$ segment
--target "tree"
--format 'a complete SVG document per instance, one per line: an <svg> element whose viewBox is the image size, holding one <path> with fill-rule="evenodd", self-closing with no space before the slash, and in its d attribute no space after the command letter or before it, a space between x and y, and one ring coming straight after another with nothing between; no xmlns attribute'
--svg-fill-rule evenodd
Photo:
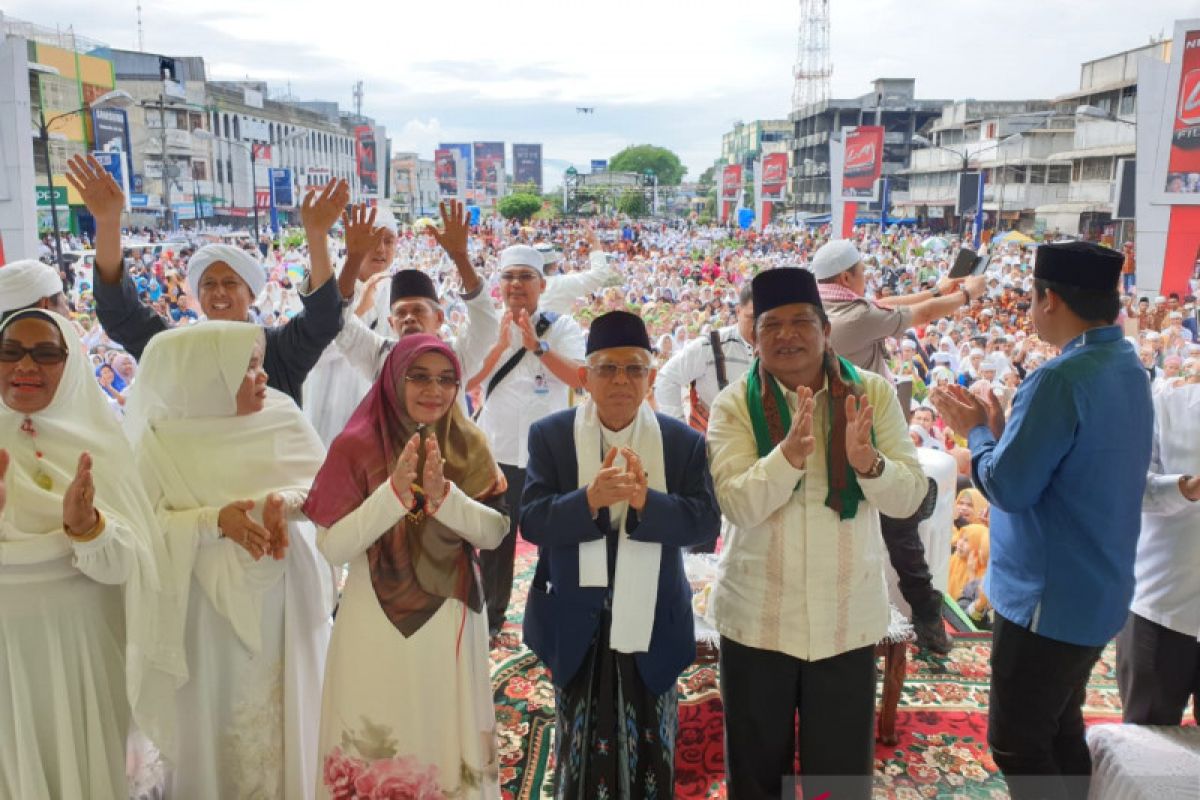
<svg viewBox="0 0 1200 800"><path fill-rule="evenodd" d="M608 172L630 172L645 174L648 170L656 176L660 185L678 185L687 171L678 156L668 149L646 144L627 147L612 157L609 162Z"/></svg>
<svg viewBox="0 0 1200 800"><path fill-rule="evenodd" d="M542 208L542 201L536 194L515 193L500 200L498 206L499 213L506 219L524 222L528 220Z"/></svg>
<svg viewBox="0 0 1200 800"><path fill-rule="evenodd" d="M645 196L641 191L626 191L619 197L617 205L617 210L621 213L633 217L647 216L648 210Z"/></svg>
<svg viewBox="0 0 1200 800"><path fill-rule="evenodd" d="M699 192L706 193L715 186L715 166L710 166L699 176L697 184Z"/></svg>

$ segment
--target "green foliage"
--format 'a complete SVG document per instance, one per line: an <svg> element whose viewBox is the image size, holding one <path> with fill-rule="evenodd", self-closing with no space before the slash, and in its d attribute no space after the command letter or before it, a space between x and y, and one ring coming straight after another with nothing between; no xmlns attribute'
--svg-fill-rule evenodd
<svg viewBox="0 0 1200 800"><path fill-rule="evenodd" d="M647 144L627 147L612 157L609 162L608 171L613 172L635 172L644 175L648 170L656 176L660 185L679 185L686 171L678 156L668 149Z"/></svg>
<svg viewBox="0 0 1200 800"><path fill-rule="evenodd" d="M499 212L505 219L523 222L527 221L542 209L542 200L535 194L515 193L501 199L498 205Z"/></svg>
<svg viewBox="0 0 1200 800"><path fill-rule="evenodd" d="M709 166L699 177L697 183L699 193L706 193L713 189L715 185L715 166Z"/></svg>
<svg viewBox="0 0 1200 800"><path fill-rule="evenodd" d="M281 246L285 248L297 248L301 246L305 243L305 235L302 228L292 228L283 231L281 238Z"/></svg>
<svg viewBox="0 0 1200 800"><path fill-rule="evenodd" d="M649 211L645 196L642 192L634 191L625 191L618 200L617 208L620 213L634 217L639 217L647 215Z"/></svg>

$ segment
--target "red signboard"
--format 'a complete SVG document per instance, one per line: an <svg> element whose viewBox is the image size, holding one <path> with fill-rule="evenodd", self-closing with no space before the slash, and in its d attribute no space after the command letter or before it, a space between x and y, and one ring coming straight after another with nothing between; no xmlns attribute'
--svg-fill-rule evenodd
<svg viewBox="0 0 1200 800"><path fill-rule="evenodd" d="M375 195L379 187L378 177L377 144L372 126L361 125L354 128L356 167L356 173L359 179L362 195Z"/></svg>
<svg viewBox="0 0 1200 800"><path fill-rule="evenodd" d="M761 194L762 200L776 202L784 200L786 188L788 168L788 157L786 153L772 153L763 157L762 162Z"/></svg>
<svg viewBox="0 0 1200 800"><path fill-rule="evenodd" d="M265 209L270 207L270 189L258 189L256 192L256 208Z"/></svg>
<svg viewBox="0 0 1200 800"><path fill-rule="evenodd" d="M742 165L730 165L724 167L722 173L721 195L724 199L736 201L740 198L740 194L743 188L742 171Z"/></svg>
<svg viewBox="0 0 1200 800"><path fill-rule="evenodd" d="M877 126L860 126L849 131L846 136L843 172L843 183L842 198L854 200L867 198L875 199L876 183L882 174L884 128Z"/></svg>
<svg viewBox="0 0 1200 800"><path fill-rule="evenodd" d="M1187 31L1183 49L1178 95L1175 99L1175 111L1166 177L1165 192L1175 195L1200 193L1200 155L1200 30Z"/></svg>

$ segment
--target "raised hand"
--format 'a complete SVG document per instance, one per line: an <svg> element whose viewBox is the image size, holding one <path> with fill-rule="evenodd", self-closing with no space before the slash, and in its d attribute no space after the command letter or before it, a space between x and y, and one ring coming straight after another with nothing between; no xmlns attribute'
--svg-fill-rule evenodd
<svg viewBox="0 0 1200 800"><path fill-rule="evenodd" d="M426 496L435 507L439 506L445 497L448 487L444 474L444 459L441 454L436 438L431 435L426 441L426 459L421 484Z"/></svg>
<svg viewBox="0 0 1200 800"><path fill-rule="evenodd" d="M349 200L350 194L347 182L341 179L333 179L323 188L310 188L302 201L300 212L302 223L308 237L325 236L340 217Z"/></svg>
<svg viewBox="0 0 1200 800"><path fill-rule="evenodd" d="M418 453L418 448L420 444L420 434L414 434L405 445L398 459L391 476L393 488L407 508L412 505L412 486L417 477Z"/></svg>
<svg viewBox="0 0 1200 800"><path fill-rule="evenodd" d="M94 505L94 487L92 473L92 459L89 453L83 452L78 461L76 475L63 496L63 526L68 535L81 535L92 529L99 521Z"/></svg>
<svg viewBox="0 0 1200 800"><path fill-rule="evenodd" d="M386 232L386 228L375 228L377 208L369 208L360 204L351 207L350 212L342 212L341 216L345 231L346 263L359 263L378 247Z"/></svg>
<svg viewBox="0 0 1200 800"><path fill-rule="evenodd" d="M636 487L632 477L626 468L613 466L619 452L614 446L607 454L601 468L586 489L586 494L590 510L595 514L601 509L630 499Z"/></svg>
<svg viewBox="0 0 1200 800"><path fill-rule="evenodd" d="M125 198L122 190L115 180L92 155L86 157L77 155L69 161L66 177L82 198L88 210L96 220L97 225L115 221L119 224L120 217L125 208Z"/></svg>
<svg viewBox="0 0 1200 800"><path fill-rule="evenodd" d="M790 429L779 446L784 456L795 469L804 469L807 457L815 450L815 438L812 434L814 401L811 389L802 386L797 388L798 401L796 412L792 417Z"/></svg>
<svg viewBox="0 0 1200 800"><path fill-rule="evenodd" d="M218 526L223 536L244 548L256 561L271 550L272 538L267 529L252 520L249 515L255 504L251 499L231 502L219 510Z"/></svg>
<svg viewBox="0 0 1200 800"><path fill-rule="evenodd" d="M7 496L6 482L5 479L10 460L9 455L5 449L0 449L0 512L2 512L6 504Z"/></svg>
<svg viewBox="0 0 1200 800"><path fill-rule="evenodd" d="M468 257L468 241L470 214L462 203L457 200L439 202L439 209L443 225L441 230L433 226L426 227L427 232L452 259Z"/></svg>
<svg viewBox="0 0 1200 800"><path fill-rule="evenodd" d="M367 279L364 285L358 306L355 311L356 315L361 316L365 314L375 306L376 293L381 282L385 280L390 280L390 275L385 271L376 274Z"/></svg>
<svg viewBox="0 0 1200 800"><path fill-rule="evenodd" d="M873 410L868 399L865 395L859 398L851 395L846 398L846 453L849 464L859 473L869 472L875 462L877 452L871 440L871 435L873 420Z"/></svg>
<svg viewBox="0 0 1200 800"><path fill-rule="evenodd" d="M648 492L648 475L640 456L630 448L626 447L621 449L621 454L625 457L627 465L627 473L633 479L634 488L629 500L629 506L640 512L644 509Z"/></svg>
<svg viewBox="0 0 1200 800"><path fill-rule="evenodd" d="M264 526L270 536L268 552L276 560L282 560L285 556L289 543L287 517L284 500L278 493L272 493L267 496L263 513Z"/></svg>

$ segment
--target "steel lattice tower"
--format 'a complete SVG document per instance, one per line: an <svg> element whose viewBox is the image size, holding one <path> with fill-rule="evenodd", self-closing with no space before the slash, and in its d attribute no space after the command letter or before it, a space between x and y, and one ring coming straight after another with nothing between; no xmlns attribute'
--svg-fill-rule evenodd
<svg viewBox="0 0 1200 800"><path fill-rule="evenodd" d="M830 27L829 0L800 0L800 19L796 63L794 70L794 86L792 102L792 111L829 99L832 69L830 43Z"/></svg>

